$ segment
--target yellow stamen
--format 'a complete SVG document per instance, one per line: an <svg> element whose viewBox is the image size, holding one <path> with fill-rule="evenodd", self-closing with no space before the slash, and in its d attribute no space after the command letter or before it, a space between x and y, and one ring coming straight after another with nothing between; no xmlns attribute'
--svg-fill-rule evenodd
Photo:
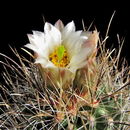
<svg viewBox="0 0 130 130"><path fill-rule="evenodd" d="M66 49L64 52L62 59L59 60L57 53L57 49L59 48L56 48L54 52L49 55L49 60L55 65L59 67L66 67L69 63L69 59Z"/></svg>

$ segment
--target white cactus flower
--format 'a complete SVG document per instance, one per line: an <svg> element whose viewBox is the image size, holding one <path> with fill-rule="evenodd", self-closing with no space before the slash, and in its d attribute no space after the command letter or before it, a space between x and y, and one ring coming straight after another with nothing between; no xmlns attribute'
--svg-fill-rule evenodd
<svg viewBox="0 0 130 130"><path fill-rule="evenodd" d="M96 31L91 32L77 31L75 29L75 25L73 21L64 26L61 20L58 20L54 26L51 24L46 22L44 28L44 32L34 31L33 30L33 34L29 34L28 36L30 43L24 46L34 51L36 55L35 63L39 63L42 67L49 75L52 80L55 84L56 85L60 83L62 80L62 85L64 85L67 83L71 83L74 78L77 70L84 67L87 63L87 60L89 57L95 50L97 46L98 36L98 32Z"/></svg>

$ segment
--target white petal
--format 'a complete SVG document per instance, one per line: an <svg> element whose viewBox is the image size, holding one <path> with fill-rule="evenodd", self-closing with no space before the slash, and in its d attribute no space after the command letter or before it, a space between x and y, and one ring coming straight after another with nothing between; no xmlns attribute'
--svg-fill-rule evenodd
<svg viewBox="0 0 130 130"><path fill-rule="evenodd" d="M28 34L28 39L29 37L30 44L24 45L27 47L31 49L39 55L46 57L48 57L49 53L48 46L49 45L45 43L45 38L44 33L36 31L33 31L33 36L32 34Z"/></svg>
<svg viewBox="0 0 130 130"><path fill-rule="evenodd" d="M76 31L78 32L74 32L69 35L67 39L66 37L66 40L63 41L63 44L66 48L71 58L73 55L76 55L74 54L78 52L78 50L80 50L81 45L83 42L83 37L80 36L81 32L82 31Z"/></svg>
<svg viewBox="0 0 130 130"><path fill-rule="evenodd" d="M75 30L75 25L73 21L69 23L65 26L65 29L64 27L65 32L74 32Z"/></svg>
<svg viewBox="0 0 130 130"><path fill-rule="evenodd" d="M42 50L44 49L46 45L45 46L44 33L36 31L33 31L33 36L32 34L28 34L28 36L30 43L36 47L37 49L38 47L40 51L44 51Z"/></svg>
<svg viewBox="0 0 130 130"><path fill-rule="evenodd" d="M40 57L36 59L35 63L37 63L41 64L43 68L55 68L56 66L54 64L44 57Z"/></svg>
<svg viewBox="0 0 130 130"><path fill-rule="evenodd" d="M59 30L60 30L60 32L63 30L64 26L63 22L60 20L59 20L55 23L55 27Z"/></svg>
<svg viewBox="0 0 130 130"><path fill-rule="evenodd" d="M44 48L45 42L44 33L36 31L33 31L35 41L38 47L39 46L40 48Z"/></svg>
<svg viewBox="0 0 130 130"><path fill-rule="evenodd" d="M35 45L31 44L27 44L24 46L32 50L37 53L39 53L39 47L38 49Z"/></svg>
<svg viewBox="0 0 130 130"><path fill-rule="evenodd" d="M36 35L40 37L44 37L44 33L39 31L32 31L34 36L35 35Z"/></svg>
<svg viewBox="0 0 130 130"><path fill-rule="evenodd" d="M44 26L44 33L48 33L51 29L51 25L52 26L50 23L46 22Z"/></svg>
<svg viewBox="0 0 130 130"><path fill-rule="evenodd" d="M50 53L54 51L55 48L61 44L61 33L57 28L52 25L48 23L46 23L45 26L44 30L45 32L45 43L48 44L48 47L50 51Z"/></svg>
<svg viewBox="0 0 130 130"><path fill-rule="evenodd" d="M88 39L86 38L85 37L84 41L80 42L82 43L80 49L80 51L76 51L78 52L74 55L73 56L71 59L70 64L67 66L74 70L81 68L85 65L87 64L87 59L90 55L94 53L97 46L98 37L98 33L97 32L91 33L93 32L89 33L91 32L87 33ZM83 38L86 36L84 34Z"/></svg>
<svg viewBox="0 0 130 130"><path fill-rule="evenodd" d="M48 53L49 53L47 49L43 49L39 48L36 46L32 44L27 44L24 46L34 51L38 56L47 57L48 57Z"/></svg>
<svg viewBox="0 0 130 130"><path fill-rule="evenodd" d="M75 32L75 25L73 21L69 23L65 26L65 27L62 32L63 40L67 38L72 32Z"/></svg>
<svg viewBox="0 0 130 130"><path fill-rule="evenodd" d="M31 34L27 34L28 38L30 43L35 45L36 44L34 38L35 37Z"/></svg>

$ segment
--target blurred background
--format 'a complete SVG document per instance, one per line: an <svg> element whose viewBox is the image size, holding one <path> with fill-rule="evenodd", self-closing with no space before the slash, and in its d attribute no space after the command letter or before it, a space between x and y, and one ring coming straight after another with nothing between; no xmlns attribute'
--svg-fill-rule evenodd
<svg viewBox="0 0 130 130"><path fill-rule="evenodd" d="M122 53L122 56L126 58L129 63L130 63L129 40L130 35L129 26L129 14L130 10L127 6L126 7L127 3L123 2L119 4L115 4L109 1L110 2L98 3L100 2L95 3L94 1L60 1L45 1L43 0L41 3L40 1L20 2L20 1L12 3L12 2L9 3L7 2L0 4L1 7L0 10L0 52L10 56L12 55L12 53L9 48L9 45L18 49L18 50L26 44L28 43L28 41L27 34L32 32L30 31L34 30L43 31L44 23L44 20L48 22L52 23L53 24L59 19L60 19L66 24L71 21L74 20L77 30L81 30L83 28L82 24L82 20L84 20L84 23L87 28L93 21L93 25L91 29L92 30L93 30L95 26L99 32L101 37L104 38L106 33L107 27L111 17L114 11L116 11L114 18L113 18L109 33L109 38L107 43L107 47L111 47L112 45L117 48L118 44L117 39L117 34L119 34L120 38L125 38L125 41Z"/></svg>

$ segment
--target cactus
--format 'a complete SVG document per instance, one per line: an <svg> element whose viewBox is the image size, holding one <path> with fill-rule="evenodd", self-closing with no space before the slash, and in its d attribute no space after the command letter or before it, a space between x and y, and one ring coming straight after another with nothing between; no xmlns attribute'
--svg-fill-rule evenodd
<svg viewBox="0 0 130 130"><path fill-rule="evenodd" d="M53 82L49 75L44 72L39 64L35 64L33 61L34 56L30 53L31 60L23 56L16 51L16 49L12 49L14 53L18 60L18 63L9 57L3 54L0 54L2 56L6 59L2 62L4 70L2 74L3 80L4 78L4 83L0 85L1 94L0 95L0 129L37 130L102 130L126 130L130 128L129 121L130 123L130 93L129 95L130 90L129 67L126 61L120 62L120 54L122 46L121 44L118 49L106 49L105 44L107 39L103 40L99 39L98 52L93 53L88 59L88 63L86 67L81 69L76 72L75 78L69 86L65 88L57 88Z"/></svg>

